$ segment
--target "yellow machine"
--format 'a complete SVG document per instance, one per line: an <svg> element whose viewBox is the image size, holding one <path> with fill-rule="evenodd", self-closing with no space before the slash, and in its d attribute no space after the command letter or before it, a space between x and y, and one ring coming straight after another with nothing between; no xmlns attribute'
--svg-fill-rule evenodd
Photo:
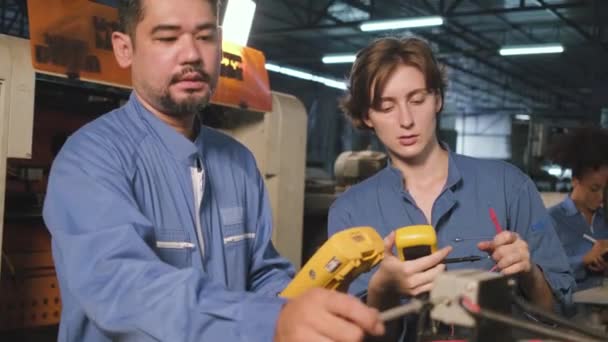
<svg viewBox="0 0 608 342"><path fill-rule="evenodd" d="M435 230L431 225L415 225L400 228L396 230L395 243L399 258L404 261L416 259L431 254L437 250L437 240Z"/></svg>
<svg viewBox="0 0 608 342"><path fill-rule="evenodd" d="M280 295L287 298L293 298L312 288L316 287L336 290L345 292L352 280L362 273L367 272L382 260L384 256L384 241L373 227L355 227L340 232L334 235L314 254Z"/></svg>

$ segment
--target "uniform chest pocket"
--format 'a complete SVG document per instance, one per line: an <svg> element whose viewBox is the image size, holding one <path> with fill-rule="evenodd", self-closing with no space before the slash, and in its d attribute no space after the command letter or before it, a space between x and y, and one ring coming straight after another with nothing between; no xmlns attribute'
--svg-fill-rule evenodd
<svg viewBox="0 0 608 342"><path fill-rule="evenodd" d="M156 237L155 250L160 259L169 264L179 268L185 268L191 266L192 253L197 246L189 240L186 233L182 230L176 229L165 229L156 232Z"/></svg>
<svg viewBox="0 0 608 342"><path fill-rule="evenodd" d="M247 289L248 279L248 272L251 259L250 251L252 247L252 242L255 238L255 233L251 232L247 232L242 207L235 207L233 208L224 208L220 209L220 213L222 221L222 230L226 264L230 270L226 277L227 282L226 285L229 289L234 290L243 291Z"/></svg>
<svg viewBox="0 0 608 342"><path fill-rule="evenodd" d="M245 244L249 241L255 239L256 234L253 232L246 232L244 218L242 207L234 207L232 208L224 208L219 210L222 218L222 228L224 245L228 248L229 247L239 246Z"/></svg>

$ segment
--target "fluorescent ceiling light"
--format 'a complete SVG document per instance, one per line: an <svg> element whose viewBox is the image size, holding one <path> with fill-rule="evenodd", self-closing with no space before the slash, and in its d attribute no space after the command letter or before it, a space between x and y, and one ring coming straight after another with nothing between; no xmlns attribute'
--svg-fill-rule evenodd
<svg viewBox="0 0 608 342"><path fill-rule="evenodd" d="M363 31L370 31L391 30L407 28L425 27L434 26L438 26L442 25L444 21L442 17L436 16L432 16L430 17L421 17L405 19L391 20L372 21L366 22L360 25L360 29Z"/></svg>
<svg viewBox="0 0 608 342"><path fill-rule="evenodd" d="M530 115L526 114L516 114L515 117L516 120L525 121L529 121L530 119Z"/></svg>
<svg viewBox="0 0 608 342"><path fill-rule="evenodd" d="M503 56L515 55L536 54L561 53L564 51L564 47L560 44L542 44L540 45L530 45L508 46L504 46L499 50L499 54Z"/></svg>
<svg viewBox="0 0 608 342"><path fill-rule="evenodd" d="M266 63L266 69L270 71L280 73L289 76L323 84L326 86L343 90L347 89L344 81L340 81L338 80L312 74L304 71L291 68L287 67L283 67L275 64L270 63Z"/></svg>
<svg viewBox="0 0 608 342"><path fill-rule="evenodd" d="M235 43L241 46L246 46L248 39L255 11L256 5L252 0L229 0L228 3L222 26L223 39L227 41Z"/></svg>
<svg viewBox="0 0 608 342"><path fill-rule="evenodd" d="M550 175L558 177L559 176L562 174L562 168L558 166L556 166L549 168L547 171Z"/></svg>
<svg viewBox="0 0 608 342"><path fill-rule="evenodd" d="M345 54L343 55L327 55L322 57L322 62L325 64L329 64L348 63L352 63L356 60L356 55L354 54Z"/></svg>
<svg viewBox="0 0 608 342"><path fill-rule="evenodd" d="M562 176L565 170L564 170L558 165L552 164L554 165L550 165L544 166L541 168L548 173L553 176L558 177Z"/></svg>

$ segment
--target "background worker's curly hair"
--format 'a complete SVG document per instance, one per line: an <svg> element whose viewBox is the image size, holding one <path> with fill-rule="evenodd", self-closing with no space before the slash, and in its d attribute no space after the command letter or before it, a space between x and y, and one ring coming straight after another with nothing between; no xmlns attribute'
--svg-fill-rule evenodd
<svg viewBox="0 0 608 342"><path fill-rule="evenodd" d="M595 127L576 128L570 132L554 144L551 151L551 159L556 163L563 167L572 169L572 176L579 179L584 176L585 172L598 170L601 166L608 165L608 130Z"/></svg>

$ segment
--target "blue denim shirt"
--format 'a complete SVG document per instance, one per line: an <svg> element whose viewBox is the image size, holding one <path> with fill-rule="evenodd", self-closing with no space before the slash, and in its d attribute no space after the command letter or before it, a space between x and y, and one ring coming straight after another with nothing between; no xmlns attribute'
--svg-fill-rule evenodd
<svg viewBox="0 0 608 342"><path fill-rule="evenodd" d="M400 227L419 224L431 224L436 230L439 248L450 245L454 248L448 257L460 257L472 255L486 255L477 248L478 241L492 240L497 231L491 219L490 208L494 211L502 228L518 233L528 243L532 261L540 267L557 300L563 303L570 304L572 291L575 285L566 256L551 220L532 181L517 168L505 162L476 159L449 152L448 178L445 187L434 203L432 209L432 222L428 222L408 191L404 189L402 173L390 164L375 175L350 188L335 201L330 210L328 231L330 236L343 229L355 226L372 226L383 236ZM490 270L495 262L491 259L485 258L477 262L446 265L447 269L472 268ZM351 285L349 291L354 294L361 294L365 291L373 271L359 277Z"/></svg>
<svg viewBox="0 0 608 342"><path fill-rule="evenodd" d="M581 290L602 285L603 274L588 270L583 264L583 256L590 251L593 246L593 244L582 237L586 234L596 239L608 239L608 224L601 208L594 213L591 226L586 221L583 216L576 207L569 195L562 202L557 205L550 208L549 212L553 218L557 233L563 245L568 258L577 283L577 290Z"/></svg>
<svg viewBox="0 0 608 342"><path fill-rule="evenodd" d="M142 106L133 94L126 105L103 116L82 128L69 139L53 163L44 208L44 219L52 235L52 246L63 304L59 341L269 341L273 338L276 319L284 301L276 296L294 276L292 266L277 254L271 243L271 213L266 191L252 154L243 146L228 136L203 126L194 143L161 121ZM199 213L195 210L192 169L197 156L202 160L204 191ZM200 217L202 238L197 237L196 216Z"/></svg>

